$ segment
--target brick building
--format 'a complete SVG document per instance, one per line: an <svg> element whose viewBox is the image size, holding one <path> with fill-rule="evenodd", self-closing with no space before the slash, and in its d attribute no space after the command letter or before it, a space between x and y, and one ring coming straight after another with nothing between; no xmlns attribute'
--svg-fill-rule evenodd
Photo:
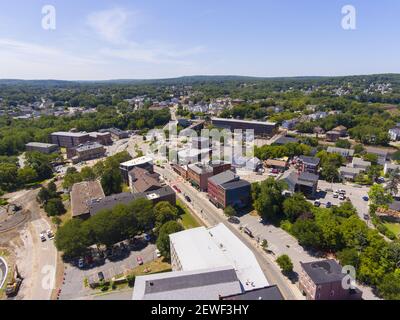
<svg viewBox="0 0 400 320"><path fill-rule="evenodd" d="M212 177L208 179L208 196L210 201L216 206L220 208L226 208L227 206L238 207L244 207L248 205L250 201L251 185L250 183L244 180L240 180L240 177L236 175L230 170L221 173Z"/></svg>
<svg viewBox="0 0 400 320"><path fill-rule="evenodd" d="M342 267L334 260L325 260L321 261L317 261L306 263L301 263L302 271L301 269L299 280L299 287L308 300L360 300L362 296L362 292L358 289L348 289L344 288L342 281L346 274L342 272Z"/></svg>

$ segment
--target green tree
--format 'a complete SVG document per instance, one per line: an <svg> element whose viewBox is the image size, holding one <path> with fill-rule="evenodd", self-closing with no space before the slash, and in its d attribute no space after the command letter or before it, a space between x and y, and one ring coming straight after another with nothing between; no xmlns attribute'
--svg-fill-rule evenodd
<svg viewBox="0 0 400 320"><path fill-rule="evenodd" d="M113 194L117 194L122 192L122 176L120 171L118 168L106 167L105 170L102 175L101 180L101 184L103 188L104 192L107 196Z"/></svg>
<svg viewBox="0 0 400 320"><path fill-rule="evenodd" d="M178 209L170 204L170 203L166 201L158 202L154 207L153 211L154 210L156 225L157 230L168 221L176 221L178 218Z"/></svg>
<svg viewBox="0 0 400 320"><path fill-rule="evenodd" d="M48 215L49 216L55 216L64 214L66 211L62 201L58 198L53 198L48 200L44 207L45 211Z"/></svg>
<svg viewBox="0 0 400 320"><path fill-rule="evenodd" d="M226 207L224 210L224 214L228 217L232 217L237 215L235 214L237 214L235 209L231 206Z"/></svg>
<svg viewBox="0 0 400 320"><path fill-rule="evenodd" d="M170 221L161 226L161 227L159 231L159 235L156 243L157 247L160 251L161 255L167 258L168 259L170 259L170 242L169 235L175 233L179 232L183 230L183 228L180 224L175 221Z"/></svg>
<svg viewBox="0 0 400 320"><path fill-rule="evenodd" d="M63 253L66 258L70 258L77 257L84 254L87 250L87 247L91 245L90 237L87 231L83 226L84 222L79 219L73 219L68 221L62 226L58 229L55 238L55 244L58 250L63 252Z"/></svg>
<svg viewBox="0 0 400 320"><path fill-rule="evenodd" d="M38 175L36 171L32 168L27 166L18 170L17 177L18 181L24 185L37 181L38 177Z"/></svg>
<svg viewBox="0 0 400 320"><path fill-rule="evenodd" d="M293 271L293 264L289 256L285 254L280 256L279 256L276 261L280 267L282 271L282 273L287 274Z"/></svg>
<svg viewBox="0 0 400 320"><path fill-rule="evenodd" d="M335 144L336 147L341 148L349 149L351 147L351 143L347 140L343 139L339 139L341 140L338 140Z"/></svg>
<svg viewBox="0 0 400 320"><path fill-rule="evenodd" d="M304 214L307 214L311 212L311 205L306 199L302 193L295 193L294 195L284 200L283 205L283 211L287 219L291 222L296 222L297 218Z"/></svg>
<svg viewBox="0 0 400 320"><path fill-rule="evenodd" d="M344 266L349 265L354 267L357 269L359 265L359 252L354 248L345 248L337 253L337 258L338 258L341 265Z"/></svg>
<svg viewBox="0 0 400 320"><path fill-rule="evenodd" d="M80 173L80 175L83 181L92 181L96 179L96 176L94 170L90 167L86 167L88 166L84 167L83 167Z"/></svg>
<svg viewBox="0 0 400 320"><path fill-rule="evenodd" d="M399 269L395 272L393 272L388 274L384 276L382 280L378 285L378 291L381 296L386 300L400 300L400 269Z"/></svg>
<svg viewBox="0 0 400 320"><path fill-rule="evenodd" d="M298 240L300 245L307 247L320 248L321 244L323 240L323 236L321 231L317 224L313 220L307 219L298 219L293 225L291 229L292 233Z"/></svg>
<svg viewBox="0 0 400 320"><path fill-rule="evenodd" d="M279 181L275 181L273 178L269 178L261 183L259 193L254 203L254 207L262 218L267 221L274 221L280 218L282 213L282 208L284 197L282 194L285 186L283 182Z"/></svg>
<svg viewBox="0 0 400 320"><path fill-rule="evenodd" d="M369 192L368 193L370 200L374 205L378 206L382 206L384 207L389 205L393 200L392 196L386 192L383 186L379 184L376 184L371 187Z"/></svg>

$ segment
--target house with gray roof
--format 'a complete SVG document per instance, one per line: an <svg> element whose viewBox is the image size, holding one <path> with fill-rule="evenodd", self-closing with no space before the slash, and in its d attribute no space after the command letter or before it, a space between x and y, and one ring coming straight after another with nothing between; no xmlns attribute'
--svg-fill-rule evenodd
<svg viewBox="0 0 400 320"><path fill-rule="evenodd" d="M362 292L356 288L345 288L342 284L342 280L348 273L343 272L343 268L334 260L330 259L330 260L315 261L306 263L300 262L302 269L299 278L299 287L308 300L360 300L362 296Z"/></svg>

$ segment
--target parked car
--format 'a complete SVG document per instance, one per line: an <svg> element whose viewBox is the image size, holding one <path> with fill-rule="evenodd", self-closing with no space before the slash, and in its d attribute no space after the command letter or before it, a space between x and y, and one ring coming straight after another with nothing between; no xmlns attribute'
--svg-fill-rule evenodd
<svg viewBox="0 0 400 320"><path fill-rule="evenodd" d="M98 272L98 275L99 281L104 281L105 278L103 272Z"/></svg>
<svg viewBox="0 0 400 320"><path fill-rule="evenodd" d="M40 233L40 238L42 242L45 242L46 240L46 235L45 231L44 231Z"/></svg>
<svg viewBox="0 0 400 320"><path fill-rule="evenodd" d="M150 235L146 233L145 235L144 233L144 240L148 242L151 241L151 236Z"/></svg>
<svg viewBox="0 0 400 320"><path fill-rule="evenodd" d="M368 196L364 196L361 198L365 201L369 201L369 197Z"/></svg>
<svg viewBox="0 0 400 320"><path fill-rule="evenodd" d="M321 206L321 202L317 200L315 201L314 202L314 206L316 207L320 207Z"/></svg>
<svg viewBox="0 0 400 320"><path fill-rule="evenodd" d="M160 250L156 249L155 252L157 257L160 258L161 257L161 253Z"/></svg>
<svg viewBox="0 0 400 320"><path fill-rule="evenodd" d="M369 220L370 218L369 214L364 214L363 216L365 220Z"/></svg>
<svg viewBox="0 0 400 320"><path fill-rule="evenodd" d="M251 231L248 227L244 227L243 229L244 233L245 233L251 237L252 239L254 237Z"/></svg>
<svg viewBox="0 0 400 320"><path fill-rule="evenodd" d="M341 194L339 196L339 200L343 200L341 201L345 200L346 200L346 199L345 195Z"/></svg>
<svg viewBox="0 0 400 320"><path fill-rule="evenodd" d="M333 198L338 198L339 196L340 195L336 192L333 193Z"/></svg>
<svg viewBox="0 0 400 320"><path fill-rule="evenodd" d="M139 255L137 258L136 256L136 260L138 264L139 265L143 265L143 260Z"/></svg>
<svg viewBox="0 0 400 320"><path fill-rule="evenodd" d="M228 218L228 222L235 224L239 224L240 222L240 221L237 217L233 216Z"/></svg>
<svg viewBox="0 0 400 320"><path fill-rule="evenodd" d="M50 240L54 239L54 235L52 231L49 229L50 230L46 230L48 231L46 232L48 237Z"/></svg>
<svg viewBox="0 0 400 320"><path fill-rule="evenodd" d="M181 193L181 190L175 185L173 185L173 188L179 193Z"/></svg>
<svg viewBox="0 0 400 320"><path fill-rule="evenodd" d="M331 202L327 202L326 204L326 208L331 208L332 207L332 203Z"/></svg>
<svg viewBox="0 0 400 320"><path fill-rule="evenodd" d="M185 195L185 197L186 201L191 202L191 198L189 196Z"/></svg>
<svg viewBox="0 0 400 320"><path fill-rule="evenodd" d="M82 258L80 258L78 262L78 266L81 270L84 266L84 259Z"/></svg>

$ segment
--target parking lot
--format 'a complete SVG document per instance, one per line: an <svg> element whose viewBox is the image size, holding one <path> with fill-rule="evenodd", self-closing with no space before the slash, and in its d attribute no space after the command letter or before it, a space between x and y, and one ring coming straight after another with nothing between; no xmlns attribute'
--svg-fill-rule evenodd
<svg viewBox="0 0 400 320"><path fill-rule="evenodd" d="M368 195L369 188L364 186L363 187L354 185L355 184L330 183L320 180L318 184L318 188L322 191L318 193L317 199L321 202L321 206L325 207L327 202L331 202L332 205L339 205L344 201L333 197L334 191L342 189L346 191L345 195L349 198L353 205L356 209L359 216L365 222L364 215L369 213L369 203L362 198ZM329 189L334 190L332 191L325 192Z"/></svg>
<svg viewBox="0 0 400 320"><path fill-rule="evenodd" d="M150 262L157 258L156 251L156 247L154 244L148 243L145 247L140 250L134 251L130 251L125 257L111 261L112 260L106 259L103 264L90 267L79 268L77 260L72 264L65 264L64 279L59 298L61 300L68 300L81 299L96 293L89 286L85 286L84 279L92 278L97 276L99 272L103 273L105 278L108 279L126 272L135 268L139 265L137 258L140 257L144 263Z"/></svg>
<svg viewBox="0 0 400 320"><path fill-rule="evenodd" d="M285 231L272 225L266 225L260 222L258 217L248 214L239 218L240 220L240 226L248 228L252 233L252 234L257 241L268 240L268 248L275 259L283 254L289 255L294 265L294 271L298 273L300 272L300 262L308 262L318 260L318 257L315 256L304 250L298 243L296 239Z"/></svg>

